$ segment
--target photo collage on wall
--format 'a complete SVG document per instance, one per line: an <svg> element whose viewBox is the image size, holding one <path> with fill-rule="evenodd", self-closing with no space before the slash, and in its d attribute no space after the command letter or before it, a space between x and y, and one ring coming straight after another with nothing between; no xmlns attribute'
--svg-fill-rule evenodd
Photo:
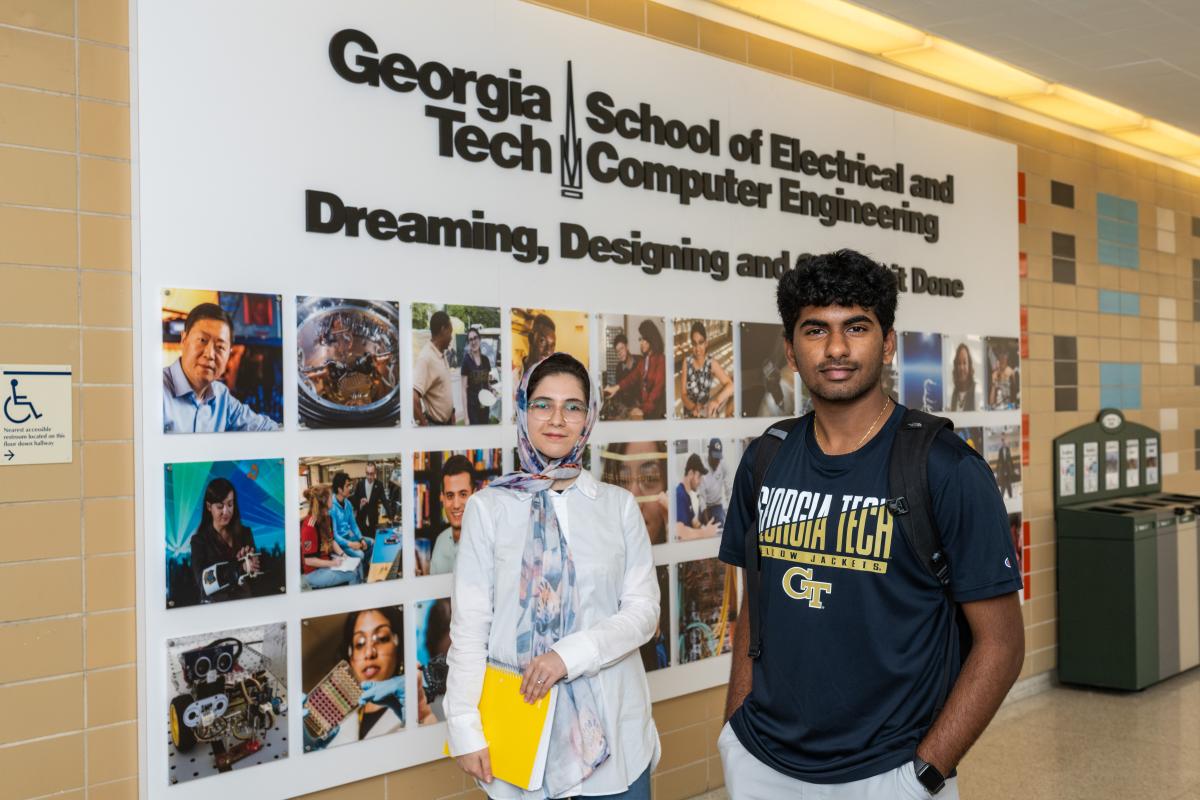
<svg viewBox="0 0 1200 800"><path fill-rule="evenodd" d="M733 479L740 457L737 442L733 439L714 438L674 441L675 474L680 478L672 493L674 501L674 540L679 541L721 537L732 493Z"/></svg>
<svg viewBox="0 0 1200 800"><path fill-rule="evenodd" d="M179 457L163 464L165 607L171 609L337 589L357 597L349 587L452 573L468 500L510 468L517 468L512 394L531 367L550 353L569 352L588 368L599 404L599 433L582 453L582 469L633 494L651 544L671 555L655 568L662 601L657 631L639 652L647 672L694 663L729 652L738 608L737 574L714 558L696 558L695 546L719 542L729 510L734 474L749 438L728 435L719 424L667 439L629 434L644 422L792 416L810 411L812 400L789 363L778 324L629 314L317 296L291 297L295 309L296 417L285 421L283 296L210 290L169 289L162 292L163 434L247 433L257 452L272 453L271 433L290 430L313 439L299 459L230 457L205 461ZM434 597L338 613L300 613L301 680L294 700L303 710L304 753L444 721L451 599ZM168 647L171 782L179 782L286 757L287 625L279 623L252 628L213 624L214 634L173 638ZM895 362L884 369L884 389L901 401L936 414L1020 408L1019 351L1016 338L902 332ZM994 472L1016 536L1021 530L1020 427L1014 424L957 428L955 433L984 456ZM501 426L506 445L463 449L419 433L398 433L402 448L340 451L320 430L395 428L410 423L416 427ZM417 668L415 703L405 695L405 641ZM298 573L285 569L287 548L298 547ZM295 506L285 507L294 480Z"/></svg>
<svg viewBox="0 0 1200 800"><path fill-rule="evenodd" d="M678 655L681 665L727 653L732 647L733 629L737 621L739 598L736 569L713 558L677 563L679 624Z"/></svg>
<svg viewBox="0 0 1200 800"><path fill-rule="evenodd" d="M392 733L404 729L406 722L404 639L404 609L400 606L385 606L304 619L301 626L302 689L304 693L303 740L305 752L324 749Z"/></svg>
<svg viewBox="0 0 1200 800"><path fill-rule="evenodd" d="M662 420L666 418L666 380L665 321L660 317L607 314L600 316L601 346L600 383L604 397L599 418L603 420Z"/></svg>
<svg viewBox="0 0 1200 800"><path fill-rule="evenodd" d="M500 308L492 307L414 303L412 307L413 405L414 423L419 426L499 424L501 415L501 343Z"/></svg>
<svg viewBox="0 0 1200 800"><path fill-rule="evenodd" d="M512 357L512 387L515 394L524 378L535 365L548 356L558 352L567 353L580 361L585 368L589 368L589 322L587 313L580 311L561 311L533 308L512 308L511 313Z"/></svg>
<svg viewBox="0 0 1200 800"><path fill-rule="evenodd" d="M733 324L728 320L674 319L675 417L680 418L712 418L731 417L734 413L734 363Z"/></svg>
<svg viewBox="0 0 1200 800"><path fill-rule="evenodd" d="M281 624L235 629L216 634L178 637L169 641L166 646L169 700L168 711L169 729L167 755L169 783L173 785L286 758L289 752L287 722L287 654L285 626Z"/></svg>
<svg viewBox="0 0 1200 800"><path fill-rule="evenodd" d="M391 427L399 424L401 415L399 352L399 308L398 303L300 296L297 300L297 361L299 424L302 429L359 427Z"/></svg>
<svg viewBox="0 0 1200 800"><path fill-rule="evenodd" d="M503 474L500 449L481 450L416 452L413 457L413 487L416 572L418 576L444 574L452 572L461 536L463 516L469 499L476 492L486 487L490 481Z"/></svg>
<svg viewBox="0 0 1200 800"><path fill-rule="evenodd" d="M399 579L403 577L402 458L400 454L316 457L302 457L299 462L301 590L310 590Z"/></svg>
<svg viewBox="0 0 1200 800"><path fill-rule="evenodd" d="M740 385L742 416L767 417L790 417L796 415L796 373L789 362L786 354L782 328L778 323L739 323L741 339L739 381Z"/></svg>

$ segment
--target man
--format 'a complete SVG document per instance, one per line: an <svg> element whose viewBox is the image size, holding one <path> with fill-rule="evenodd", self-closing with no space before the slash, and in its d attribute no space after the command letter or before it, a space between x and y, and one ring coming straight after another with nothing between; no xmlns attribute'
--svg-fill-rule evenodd
<svg viewBox="0 0 1200 800"><path fill-rule="evenodd" d="M236 398L222 381L231 356L233 324L229 314L217 304L202 303L191 310L185 321L181 342L182 352L177 360L163 370L163 433L201 433L235 431L277 431L280 425L269 417L255 412Z"/></svg>
<svg viewBox="0 0 1200 800"><path fill-rule="evenodd" d="M482 352L480 331L476 326L467 330L467 347L460 367L463 395L463 405L466 410L469 425L490 424L490 404L486 406L479 399L480 391L491 390L491 372L492 366L489 358Z"/></svg>
<svg viewBox="0 0 1200 800"><path fill-rule="evenodd" d="M997 460L996 477L999 490L1010 498L1013 498L1013 485L1016 475L1016 471L1011 449L1008 444L1006 434L1001 434L1000 446L998 451Z"/></svg>
<svg viewBox="0 0 1200 800"><path fill-rule="evenodd" d="M950 575L945 589L925 568L904 539L909 517L893 518L887 509L889 454L904 410L881 391L880 377L895 355L896 280L890 269L850 250L807 258L780 280L777 295L789 359L813 398L813 414L803 417L780 444L756 497L752 467L760 441L750 444L738 469L719 558L736 566L745 566L745 535L757 533L762 568L759 596L761 652L751 660L746 625L736 626L727 707L728 722L718 742L730 797L743 798L818 796L828 798L958 797L954 768L990 720L1021 669L1024 652L1023 623L1017 596L1021 583L1003 504L985 462L950 431L941 431L928 456L930 501ZM955 613L946 593L959 605L974 640L965 663L961 663ZM749 618L746 594L738 622Z"/></svg>
<svg viewBox="0 0 1200 800"><path fill-rule="evenodd" d="M475 490L474 471L471 463L465 456L456 454L449 457L443 466L441 476L441 500L443 511L450 524L436 538L430 561L430 574L442 574L452 572L462 531L462 521L467 502Z"/></svg>
<svg viewBox="0 0 1200 800"><path fill-rule="evenodd" d="M535 365L548 356L556 352L557 339L556 334L556 325L553 319L543 313L539 313L534 317L527 338L528 343L527 354L520 364L515 364L512 372L514 392L518 389L526 373Z"/></svg>
<svg viewBox="0 0 1200 800"><path fill-rule="evenodd" d="M990 376L989 397L988 405L990 410L1015 408L1017 396L1016 372L1010 364L1010 349L1005 343L1001 342L996 345L994 353L995 362Z"/></svg>
<svg viewBox="0 0 1200 800"><path fill-rule="evenodd" d="M676 490L676 539L681 541L716 536L720 531L720 527L715 521L701 522L701 504L697 494L702 479L708 472L697 454L691 452L686 463L683 478Z"/></svg>
<svg viewBox="0 0 1200 800"><path fill-rule="evenodd" d="M456 422L451 388L451 374L444 355L453 337L453 329L449 316L445 311L439 310L432 314L430 320L430 340L421 351L415 362L413 376L413 415L417 425L452 425Z"/></svg>
<svg viewBox="0 0 1200 800"><path fill-rule="evenodd" d="M335 541L349 557L358 557L362 559L359 565L360 582L366 582L374 540L364 536L357 524L355 509L349 498L353 488L349 476L344 472L336 472L331 481L331 486L334 493L330 514Z"/></svg>
<svg viewBox="0 0 1200 800"><path fill-rule="evenodd" d="M380 511L381 505L386 515L388 511L388 498L385 485L377 479L377 469L375 463L368 463L365 470L365 478L356 484L351 496L351 504L355 511L356 520L359 528L365 536L373 538L379 525Z"/></svg>
<svg viewBox="0 0 1200 800"><path fill-rule="evenodd" d="M728 468L723 458L723 444L719 438L711 438L708 447L708 471L701 479L698 492L700 500L700 519L705 523L714 522L719 528L725 524L729 489L731 482Z"/></svg>
<svg viewBox="0 0 1200 800"><path fill-rule="evenodd" d="M636 406L640 392L640 377L638 368L640 364L640 358L629 352L628 339L624 333L618 333L613 340L613 350L617 360L615 366L615 381L612 386L613 392L606 391L607 398L615 400L618 404L626 409ZM626 377L634 374L633 379L626 383Z"/></svg>

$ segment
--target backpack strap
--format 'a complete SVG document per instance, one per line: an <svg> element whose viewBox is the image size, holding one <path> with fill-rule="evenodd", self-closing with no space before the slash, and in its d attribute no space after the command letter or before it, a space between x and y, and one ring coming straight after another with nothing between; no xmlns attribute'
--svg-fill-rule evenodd
<svg viewBox="0 0 1200 800"><path fill-rule="evenodd" d="M892 446L889 461L889 491L893 497L886 501L892 516L904 517L903 528L912 547L920 562L945 590L949 591L950 567L941 547L940 534L933 513L927 466L929 453L934 440L943 428L954 429L950 420L913 409L906 409Z"/></svg>
<svg viewBox="0 0 1200 800"><path fill-rule="evenodd" d="M907 409L897 431L889 459L889 491L893 497L887 501L888 510L896 517L902 517L900 524L912 549L923 566L939 583L951 608L953 628L946 642L944 678L930 717L931 724L941 712L952 686L950 677L954 667L954 647L957 642L959 659L964 658L971 645L970 631L960 606L953 598L950 587L951 568L941 545L940 533L932 507L932 500L928 477L928 459L932 444L942 429L954 430L950 420L913 409Z"/></svg>
<svg viewBox="0 0 1200 800"><path fill-rule="evenodd" d="M749 653L750 659L757 659L761 653L760 620L759 603L760 599L761 555L758 540L757 512L754 516L754 524L749 527L744 536L746 593L748 603ZM791 418L774 423L758 438L755 456L752 466L753 486L753 497L756 509L767 471L783 443L801 418Z"/></svg>

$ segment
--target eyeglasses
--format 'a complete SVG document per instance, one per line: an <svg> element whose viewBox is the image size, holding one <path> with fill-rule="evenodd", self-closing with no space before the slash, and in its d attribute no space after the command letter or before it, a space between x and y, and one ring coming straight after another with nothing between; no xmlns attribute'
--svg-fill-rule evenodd
<svg viewBox="0 0 1200 800"><path fill-rule="evenodd" d="M377 648L384 646L394 646L394 635L390 627L384 626L376 629L370 636L363 633L357 633L352 641L352 651L355 656L359 656L370 646Z"/></svg>
<svg viewBox="0 0 1200 800"><path fill-rule="evenodd" d="M639 490L635 492L638 496L656 494L661 491L664 484L659 464L652 461L647 461L633 467L628 464L624 464L619 467L616 474L617 484L626 488Z"/></svg>
<svg viewBox="0 0 1200 800"><path fill-rule="evenodd" d="M538 398L529 402L527 412L530 417L539 421L547 421L552 419L557 409L561 408L562 416L565 422L572 423L583 422L587 416L588 408L586 404L575 400L569 400L559 406L546 399Z"/></svg>

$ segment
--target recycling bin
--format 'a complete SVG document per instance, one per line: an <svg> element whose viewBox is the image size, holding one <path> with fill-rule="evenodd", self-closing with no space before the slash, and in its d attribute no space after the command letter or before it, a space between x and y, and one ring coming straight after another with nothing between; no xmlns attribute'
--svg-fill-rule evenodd
<svg viewBox="0 0 1200 800"><path fill-rule="evenodd" d="M1063 682L1110 688L1140 689L1160 680L1158 609L1158 544L1160 509L1109 500L1057 509L1058 569L1059 679Z"/></svg>
<svg viewBox="0 0 1200 800"><path fill-rule="evenodd" d="M1200 664L1200 553L1197 524L1200 496L1156 493L1064 507L1058 509L1059 619L1059 674L1061 681L1092 686L1138 690Z"/></svg>

